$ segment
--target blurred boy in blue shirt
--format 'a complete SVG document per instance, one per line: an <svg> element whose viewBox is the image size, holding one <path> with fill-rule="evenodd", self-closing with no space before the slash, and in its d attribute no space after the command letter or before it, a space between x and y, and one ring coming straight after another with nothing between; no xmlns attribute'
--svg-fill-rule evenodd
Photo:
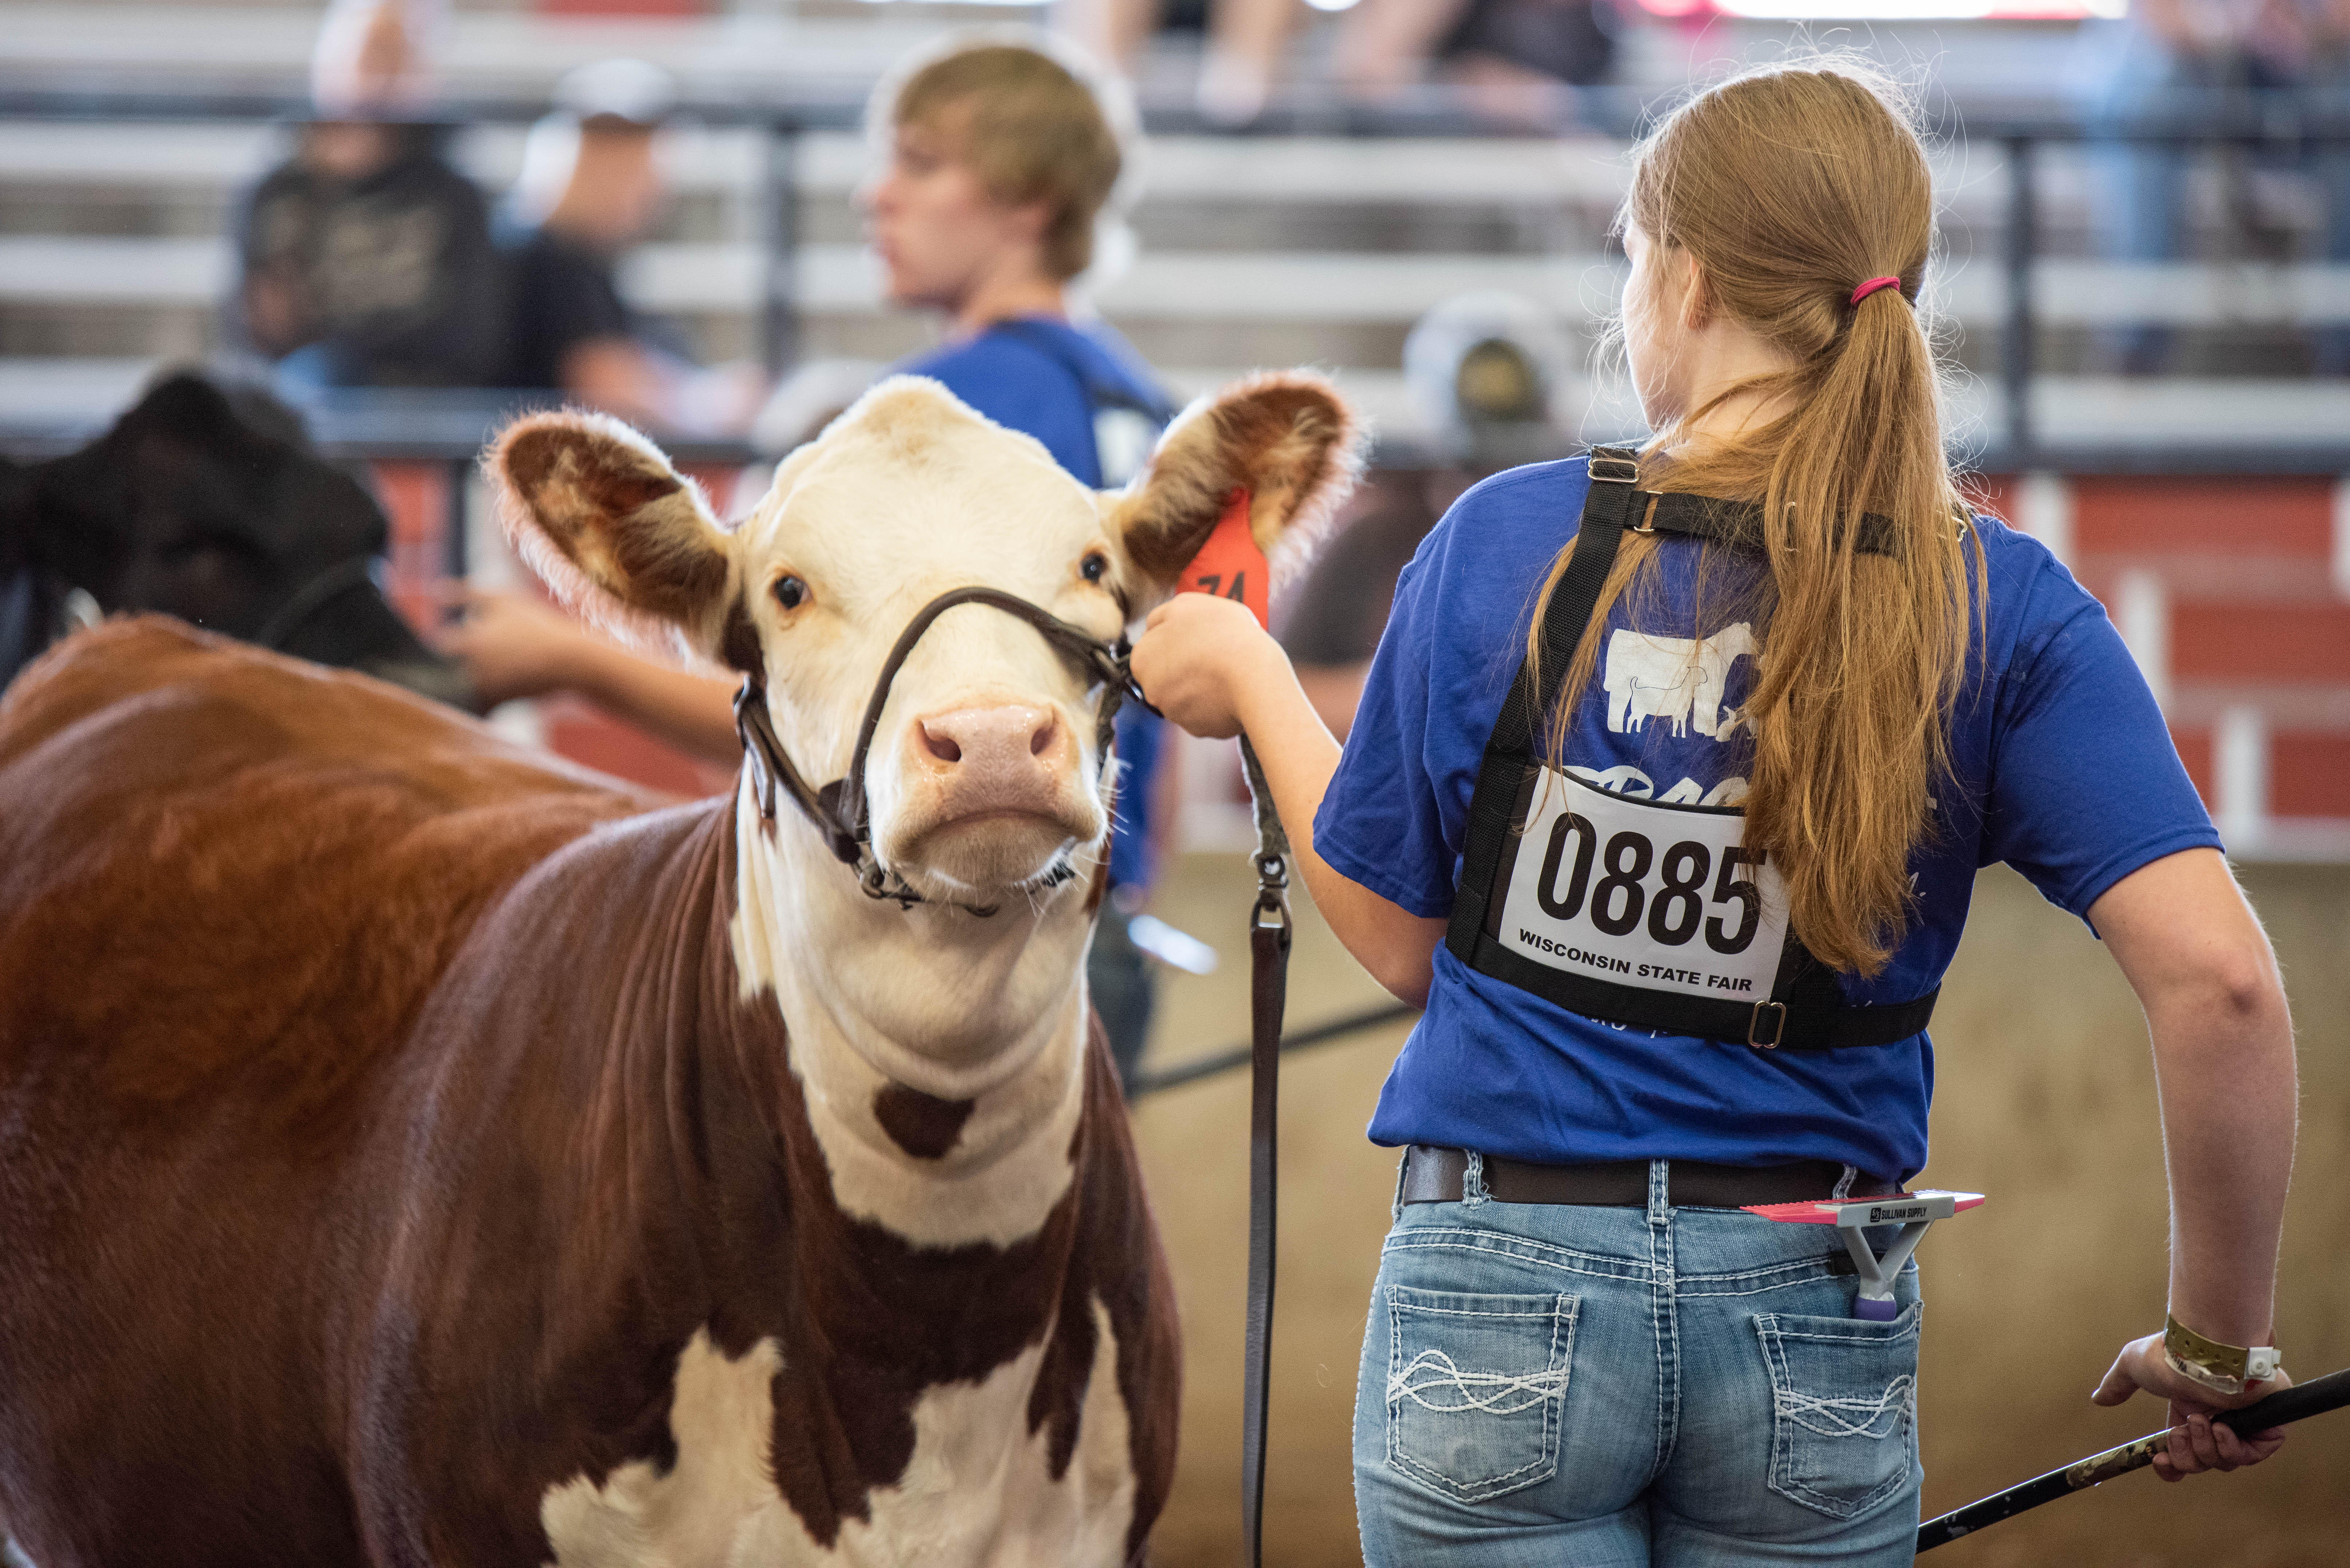
<svg viewBox="0 0 2350 1568"><path fill-rule="evenodd" d="M869 241L886 270L889 302L946 314L947 340L894 369L934 378L983 414L1038 438L1068 472L1091 487L1117 487L1131 477L1174 410L1132 348L1103 321L1073 321L1067 286L1092 265L1097 218L1109 201L1125 162L1118 130L1096 88L1049 53L1014 44L987 41L950 46L874 95L876 140L887 140L887 162L860 193ZM1160 758L1161 721L1130 704L1118 718L1117 750L1124 765L1111 847L1112 887L1088 961L1091 989L1123 1075L1130 1080L1143 1046L1152 1003L1151 975L1127 929L1150 880L1151 788Z"/></svg>

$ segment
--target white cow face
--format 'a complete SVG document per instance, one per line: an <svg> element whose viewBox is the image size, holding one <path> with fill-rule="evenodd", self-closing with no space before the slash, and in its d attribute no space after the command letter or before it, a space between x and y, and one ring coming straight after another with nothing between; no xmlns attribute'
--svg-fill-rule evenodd
<svg viewBox="0 0 2350 1568"><path fill-rule="evenodd" d="M491 459L518 540L560 591L608 617L666 624L702 654L757 676L784 749L813 786L844 776L859 721L892 645L920 607L950 588L983 585L1020 597L1107 642L1163 599L1237 489L1250 492L1256 537L1270 549L1326 514L1353 475L1354 423L1326 383L1305 377L1257 378L1197 407L1170 429L1145 472L1124 492L1092 493L1066 475L1035 440L993 424L930 380L901 377L879 385L783 465L757 512L730 534L650 442L611 420L575 413L531 417L508 430ZM983 904L1048 879L1061 863L1100 847L1108 824L1097 747L1098 691L1093 677L1023 620L984 605L960 605L937 619L894 679L867 763L867 799L876 857L927 898Z"/></svg>

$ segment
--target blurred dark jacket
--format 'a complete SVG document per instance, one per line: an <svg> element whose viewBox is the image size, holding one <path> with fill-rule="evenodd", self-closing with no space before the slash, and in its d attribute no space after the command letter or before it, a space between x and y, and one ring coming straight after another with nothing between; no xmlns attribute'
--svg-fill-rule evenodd
<svg viewBox="0 0 2350 1568"><path fill-rule="evenodd" d="M445 160L448 128L432 124L385 127L396 139L391 161L367 176L345 181L291 159L260 180L243 202L234 234L241 274L228 309L232 337L241 345L277 362L292 379L325 386L477 386L497 384L507 358L506 290L492 242L487 204L476 185Z"/></svg>

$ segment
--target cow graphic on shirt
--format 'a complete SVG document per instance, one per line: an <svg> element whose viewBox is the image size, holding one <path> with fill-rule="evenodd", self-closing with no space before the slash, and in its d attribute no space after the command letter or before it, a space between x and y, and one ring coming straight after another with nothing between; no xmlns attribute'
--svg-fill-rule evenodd
<svg viewBox="0 0 2350 1568"><path fill-rule="evenodd" d="M1608 729L1617 732L1642 732L1651 717L1668 722L1673 738L1685 738L1693 723L1698 732L1721 742L1728 740L1743 718L1740 711L1723 710L1722 701L1731 668L1738 657L1755 657L1760 649L1749 623L1739 622L1705 639L1684 639L1619 628L1612 633L1607 648L1604 674Z"/></svg>

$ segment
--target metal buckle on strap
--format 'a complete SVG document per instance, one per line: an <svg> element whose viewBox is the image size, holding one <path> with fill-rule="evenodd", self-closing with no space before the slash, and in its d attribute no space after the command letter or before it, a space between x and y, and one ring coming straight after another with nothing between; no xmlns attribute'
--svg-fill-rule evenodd
<svg viewBox="0 0 2350 1568"><path fill-rule="evenodd" d="M1783 1003L1767 1000L1754 1002L1746 1043L1752 1047L1762 1049L1776 1049L1783 1043L1788 1010ZM1765 1009L1776 1010L1769 1039L1761 1038Z"/></svg>
<svg viewBox="0 0 2350 1568"><path fill-rule="evenodd" d="M1661 497L1652 495L1642 514L1641 521L1627 531L1639 535L1653 535L1657 532L1653 524L1653 520Z"/></svg>
<svg viewBox="0 0 2350 1568"><path fill-rule="evenodd" d="M1638 476L1638 464L1635 459L1596 450L1589 460L1589 478L1596 483L1637 484Z"/></svg>

